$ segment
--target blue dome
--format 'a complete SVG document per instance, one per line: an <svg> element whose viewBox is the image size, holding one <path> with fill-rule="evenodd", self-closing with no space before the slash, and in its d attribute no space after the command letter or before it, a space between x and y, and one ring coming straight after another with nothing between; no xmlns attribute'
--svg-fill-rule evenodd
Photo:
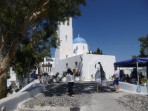
<svg viewBox="0 0 148 111"><path fill-rule="evenodd" d="M83 43L87 44L85 40L86 39L82 39L84 38L78 36L78 37L73 40L74 45L76 43Z"/></svg>

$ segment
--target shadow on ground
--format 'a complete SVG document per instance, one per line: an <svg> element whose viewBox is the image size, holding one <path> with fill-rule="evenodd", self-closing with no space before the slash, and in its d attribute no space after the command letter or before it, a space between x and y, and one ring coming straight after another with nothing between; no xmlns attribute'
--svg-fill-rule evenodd
<svg viewBox="0 0 148 111"><path fill-rule="evenodd" d="M45 96L50 96L50 97L54 95L58 96L62 96L64 93L64 96L67 92L67 83L53 83L46 86L46 91L44 92ZM75 95L80 94L89 94L96 93L96 83L75 83L74 86L74 93ZM100 86L99 89L99 93L111 93L115 91L114 87L110 86L105 86L107 87Z"/></svg>
<svg viewBox="0 0 148 111"><path fill-rule="evenodd" d="M63 108L69 107L70 109L70 111L80 111L80 107L79 106L87 105L91 105L92 94L96 94L96 83L92 82L86 82L80 83L78 82L74 84L74 97L69 97L67 94L67 83L52 83L48 85L45 87L46 91L45 92L34 97L24 103L23 102L23 107L26 108L36 108L37 105L39 109L40 107L42 110L44 106L47 106L49 108L48 106L55 107L65 107ZM107 86L109 87L99 87L99 93L110 93L114 92L114 88L111 86Z"/></svg>

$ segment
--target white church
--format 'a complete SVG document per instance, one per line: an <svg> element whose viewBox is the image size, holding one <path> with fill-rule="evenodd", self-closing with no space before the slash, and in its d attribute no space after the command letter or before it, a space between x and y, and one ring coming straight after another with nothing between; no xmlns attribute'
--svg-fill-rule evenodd
<svg viewBox="0 0 148 111"><path fill-rule="evenodd" d="M115 56L111 55L101 55L93 54L89 53L89 47L85 39L79 36L73 39L73 35L72 18L70 18L69 21L67 21L63 23L60 24L58 29L57 32L60 41L60 45L55 51L55 58L52 59L47 57L44 58L44 62L41 63L41 68L42 72L45 72L49 74L49 75L53 75L57 73L62 74L66 71L67 71L67 68L71 68L79 77L80 81L93 81L95 80L94 76L98 68L98 62L101 62L102 65L106 75L106 77L108 80L110 76L113 75L114 71L114 68ZM42 64L49 64L51 65L47 65L48 67L45 65ZM43 65L44 67L42 67Z"/></svg>

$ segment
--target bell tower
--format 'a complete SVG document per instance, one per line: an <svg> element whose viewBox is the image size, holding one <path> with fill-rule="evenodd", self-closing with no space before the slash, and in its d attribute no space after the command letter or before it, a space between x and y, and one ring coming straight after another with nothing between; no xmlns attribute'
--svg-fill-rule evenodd
<svg viewBox="0 0 148 111"><path fill-rule="evenodd" d="M73 52L72 54L73 48L73 33L72 22L72 18L69 18L69 20L64 22L61 22L59 26L58 27L57 33L60 41L60 45L55 51L55 63L57 64L59 60L65 59L70 57L73 56Z"/></svg>

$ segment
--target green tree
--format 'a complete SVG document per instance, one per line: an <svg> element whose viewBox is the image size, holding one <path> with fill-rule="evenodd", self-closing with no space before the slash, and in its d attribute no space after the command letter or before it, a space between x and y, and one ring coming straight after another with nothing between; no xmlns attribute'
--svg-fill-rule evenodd
<svg viewBox="0 0 148 111"><path fill-rule="evenodd" d="M43 26L39 26L38 30L35 31L33 35L29 38L26 38L20 46L18 50L17 51L12 63L13 63L13 66L17 75L18 80L19 79L22 79L29 76L29 72L34 69L38 68L39 61L40 62L44 60L42 59L46 56L51 56L50 52L50 48L55 47L58 43L55 44L54 41L57 41L57 37L56 33L51 35L49 40L49 37L44 38L46 31L46 26L49 26L45 23L43 23ZM40 39L37 37L42 37L42 39L38 40ZM54 44L52 46L51 42L52 43ZM31 33L32 35L32 30ZM27 64L27 68L26 66ZM52 42L51 41L52 39Z"/></svg>
<svg viewBox="0 0 148 111"><path fill-rule="evenodd" d="M148 35L144 36L146 37L141 37L137 40L139 40L141 44L140 45L140 55L138 56L143 57L147 57L148 55L145 55L144 51L147 47L148 49Z"/></svg>
<svg viewBox="0 0 148 111"><path fill-rule="evenodd" d="M0 98L6 96L6 72L9 68L17 50L20 50L21 45L23 41L25 41L28 36L29 38L29 34L28 31L32 30L32 34L30 38L31 42L30 47L34 48L38 42L45 41L49 38L51 38L49 40L51 47L56 47L57 45L57 40L55 36L51 36L56 32L58 24L62 21L68 20L70 16L71 17L76 16L74 15L80 16L81 14L79 7L81 5L85 5L85 0L1 0L0 3ZM45 20L48 22L42 26L45 27L45 30L41 30L40 32L36 33L37 27Z"/></svg>
<svg viewBox="0 0 148 111"><path fill-rule="evenodd" d="M139 57L139 56L134 55L133 54L132 59L135 59Z"/></svg>
<svg viewBox="0 0 148 111"><path fill-rule="evenodd" d="M101 49L99 48L97 48L96 51L93 52L93 54L96 54L103 55L103 53Z"/></svg>

